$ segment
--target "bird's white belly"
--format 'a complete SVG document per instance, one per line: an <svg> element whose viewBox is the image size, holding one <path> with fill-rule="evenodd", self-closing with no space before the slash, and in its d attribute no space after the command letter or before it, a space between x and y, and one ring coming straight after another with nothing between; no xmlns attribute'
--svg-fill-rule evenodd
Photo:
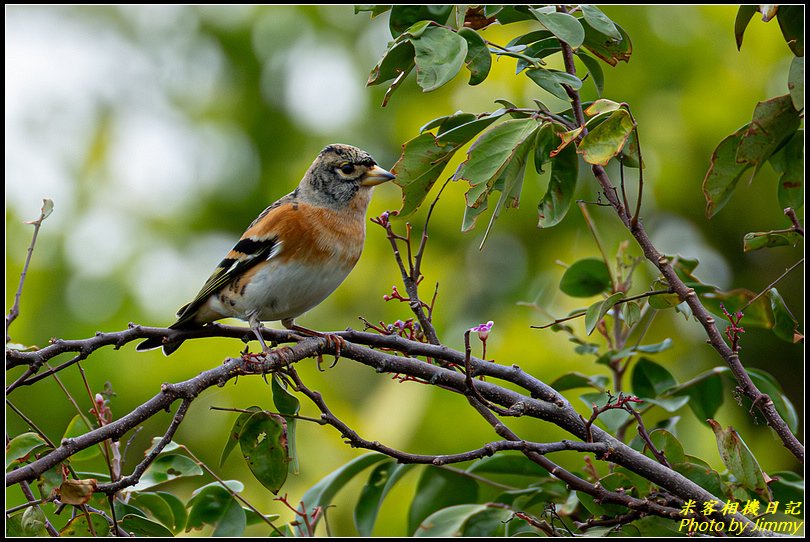
<svg viewBox="0 0 810 542"><path fill-rule="evenodd" d="M239 296L228 296L223 299L221 295L213 294L209 302L211 308L221 314L246 320L256 312L262 321L275 321L294 318L308 311L320 303L327 297L345 280L352 268L339 265L316 266L303 264L291 264L284 262L271 262L257 271Z"/></svg>

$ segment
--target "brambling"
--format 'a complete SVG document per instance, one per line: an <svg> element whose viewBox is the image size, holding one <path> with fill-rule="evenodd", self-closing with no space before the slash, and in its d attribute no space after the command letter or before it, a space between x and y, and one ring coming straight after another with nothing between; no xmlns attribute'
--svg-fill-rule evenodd
<svg viewBox="0 0 810 542"><path fill-rule="evenodd" d="M359 259L365 240L365 217L374 186L396 178L393 174L380 167L368 153L350 145L334 144L323 149L314 161L295 190L266 208L250 225L233 248L219 264L195 298L177 312L178 319L169 329L186 329L208 324L224 318L233 317L247 321L261 344L264 353L270 352L261 334L262 321L280 321L285 328L313 335L320 334L294 324L294 319L321 303L344 281ZM140 343L136 350L141 351L162 347L164 354L171 355L184 341L169 341L165 338L150 338Z"/></svg>

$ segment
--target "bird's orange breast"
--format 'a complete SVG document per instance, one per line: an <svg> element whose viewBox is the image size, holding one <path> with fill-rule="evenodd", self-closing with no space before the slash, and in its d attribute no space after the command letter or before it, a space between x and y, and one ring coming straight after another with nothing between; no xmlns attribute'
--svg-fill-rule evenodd
<svg viewBox="0 0 810 542"><path fill-rule="evenodd" d="M339 211L303 203L289 203L272 210L268 220L262 221L250 228L244 235L255 238L275 238L281 242L281 249L276 258L281 262L292 261L315 265L335 265L352 268L357 262L363 249L365 234L365 209L346 209Z"/></svg>

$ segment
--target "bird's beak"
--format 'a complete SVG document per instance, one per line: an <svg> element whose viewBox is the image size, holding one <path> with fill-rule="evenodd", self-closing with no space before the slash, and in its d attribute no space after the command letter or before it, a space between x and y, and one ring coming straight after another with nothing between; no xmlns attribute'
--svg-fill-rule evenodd
<svg viewBox="0 0 810 542"><path fill-rule="evenodd" d="M384 169L376 165L368 171L363 179L360 183L361 186L375 186L391 180L395 178L395 175Z"/></svg>

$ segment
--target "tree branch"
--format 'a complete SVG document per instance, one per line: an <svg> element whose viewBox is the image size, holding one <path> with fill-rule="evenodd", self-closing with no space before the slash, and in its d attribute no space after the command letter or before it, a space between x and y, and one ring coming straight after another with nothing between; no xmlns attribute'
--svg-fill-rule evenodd
<svg viewBox="0 0 810 542"><path fill-rule="evenodd" d="M592 170L606 197L622 222L636 240L647 259L657 267L673 291L688 304L694 316L704 328L709 342L730 368L738 383L741 393L750 399L782 441L784 446L804 465L804 446L791 431L776 409L772 400L758 389L744 368L737 354L731 350L715 325L715 320L701 302L693 289L688 287L678 276L668 259L656 249L646 232L642 222L631 217L616 195L615 190L603 166L593 165ZM566 69L569 74L576 75L573 59L573 51L566 43L561 42ZM578 92L568 88L575 116L579 122L584 116ZM581 136L587 134L587 128L583 128Z"/></svg>

